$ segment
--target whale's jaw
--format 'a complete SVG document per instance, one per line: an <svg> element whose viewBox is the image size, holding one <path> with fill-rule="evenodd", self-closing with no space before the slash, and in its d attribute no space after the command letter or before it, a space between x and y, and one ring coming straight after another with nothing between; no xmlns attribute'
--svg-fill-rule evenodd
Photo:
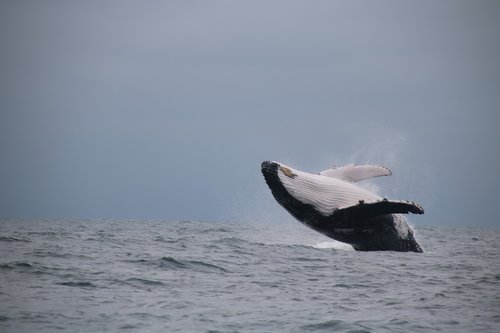
<svg viewBox="0 0 500 333"><path fill-rule="evenodd" d="M264 161L261 166L261 170L267 184L277 202L299 221L311 228L333 239L350 244L355 250L364 251L382 251L423 252L422 248L415 239L413 232L402 214L382 214L366 218L343 216L336 213L332 214L324 214L312 205L299 200L291 194L284 185L280 178L280 172L288 177L292 178L296 176L291 169L276 162Z"/></svg>
<svg viewBox="0 0 500 333"><path fill-rule="evenodd" d="M271 190L271 192L278 203L294 217L301 222L313 228L316 223L317 217L316 218L317 212L313 207L302 202L291 196L280 180L278 173L280 170L281 165L275 162L264 161L261 166L261 170L268 186Z"/></svg>

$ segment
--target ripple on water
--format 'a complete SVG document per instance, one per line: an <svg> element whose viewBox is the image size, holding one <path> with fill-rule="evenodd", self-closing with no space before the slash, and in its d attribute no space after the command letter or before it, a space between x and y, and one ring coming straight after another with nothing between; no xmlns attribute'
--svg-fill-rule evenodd
<svg viewBox="0 0 500 333"><path fill-rule="evenodd" d="M152 266L158 268L169 270L190 270L208 273L215 272L221 273L225 273L230 272L223 267L213 264L202 261L193 260L177 259L170 257L162 257L158 259L145 259L125 260L127 262L144 265Z"/></svg>
<svg viewBox="0 0 500 333"><path fill-rule="evenodd" d="M124 281L127 283L135 286L139 285L152 286L162 286L166 284L164 282L148 279L140 278L132 277L134 278L129 278Z"/></svg>
<svg viewBox="0 0 500 333"><path fill-rule="evenodd" d="M72 287L90 288L94 288L98 287L94 284L90 282L86 281L71 281L67 282L57 283L60 285Z"/></svg>
<svg viewBox="0 0 500 333"><path fill-rule="evenodd" d="M321 322L312 324L304 325L301 327L304 331L323 332L333 332L340 331L344 332L344 331L360 333L363 332L372 332L362 325L350 323L340 320L329 320Z"/></svg>
<svg viewBox="0 0 500 333"><path fill-rule="evenodd" d="M204 272L229 272L225 268L212 264L201 261L189 260L181 260L175 259L171 257L163 257L159 260L159 264L162 268L173 269L190 269L199 271Z"/></svg>
<svg viewBox="0 0 500 333"><path fill-rule="evenodd" d="M31 240L27 238L22 237L4 236L0 236L0 242L31 242Z"/></svg>
<svg viewBox="0 0 500 333"><path fill-rule="evenodd" d="M5 270L10 270L18 268L30 268L34 267L30 264L26 262L12 262L10 263L0 264L0 269Z"/></svg>

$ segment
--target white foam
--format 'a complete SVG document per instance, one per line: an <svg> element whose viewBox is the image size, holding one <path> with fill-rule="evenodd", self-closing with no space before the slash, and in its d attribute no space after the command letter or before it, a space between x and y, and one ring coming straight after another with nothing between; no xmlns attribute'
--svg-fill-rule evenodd
<svg viewBox="0 0 500 333"><path fill-rule="evenodd" d="M319 249L334 249L350 251L354 251L353 247L351 245L344 243L336 241L328 241L326 242L322 242L312 246L313 247Z"/></svg>

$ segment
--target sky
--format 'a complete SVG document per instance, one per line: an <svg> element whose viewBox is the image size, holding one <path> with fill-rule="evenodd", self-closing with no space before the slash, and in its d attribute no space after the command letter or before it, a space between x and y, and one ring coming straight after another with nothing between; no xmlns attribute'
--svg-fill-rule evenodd
<svg viewBox="0 0 500 333"><path fill-rule="evenodd" d="M500 200L500 1L187 1L48 1L0 1L0 218L98 218L266 222L294 220L274 200L260 172L260 162L273 159L304 171L318 172L333 165L377 163L387 166L394 174L364 184L390 198L414 200L422 204L426 215L409 217L413 225L500 226L497 205Z"/></svg>

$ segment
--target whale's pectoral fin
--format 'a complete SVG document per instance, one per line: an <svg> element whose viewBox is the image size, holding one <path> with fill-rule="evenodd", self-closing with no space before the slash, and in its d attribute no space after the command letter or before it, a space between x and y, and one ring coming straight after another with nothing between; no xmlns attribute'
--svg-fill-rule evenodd
<svg viewBox="0 0 500 333"><path fill-rule="evenodd" d="M370 178L391 175L392 173L389 169L383 166L379 165L350 165L337 168L334 167L320 172L320 175L328 177L336 178L342 180L350 182L355 182Z"/></svg>
<svg viewBox="0 0 500 333"><path fill-rule="evenodd" d="M364 219L385 214L406 214L410 213L417 214L423 214L424 212L423 208L417 203L409 201L391 201L384 199L376 202L366 203L362 201L355 205L340 209L333 212L332 216L342 219Z"/></svg>

